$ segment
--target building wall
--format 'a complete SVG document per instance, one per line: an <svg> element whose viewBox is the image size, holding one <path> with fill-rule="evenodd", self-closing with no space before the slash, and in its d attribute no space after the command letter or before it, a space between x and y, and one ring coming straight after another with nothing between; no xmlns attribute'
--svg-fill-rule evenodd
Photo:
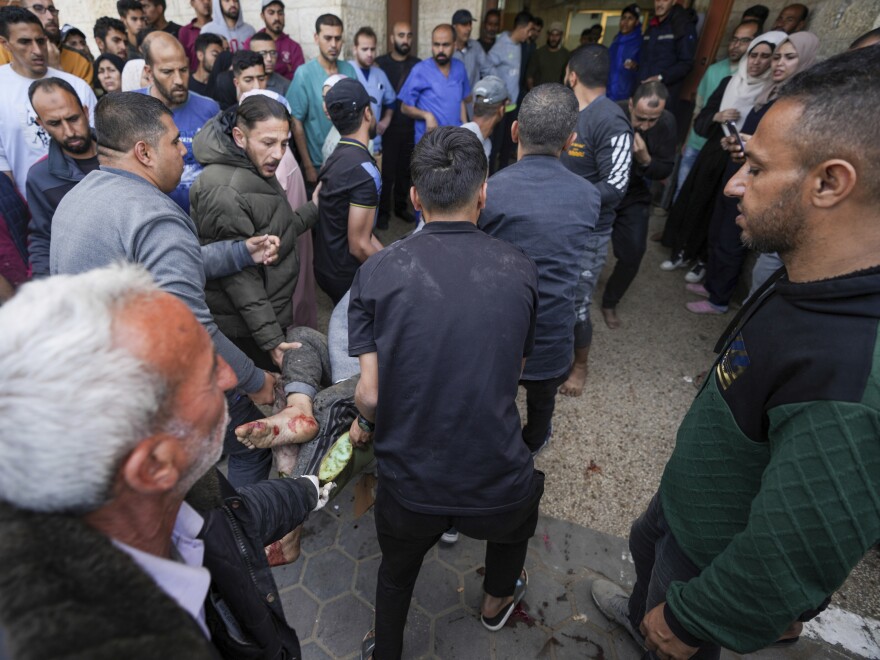
<svg viewBox="0 0 880 660"><path fill-rule="evenodd" d="M477 20L474 24L472 38L477 38L479 34L479 28L482 17L482 2L478 0L420 0L417 30L418 34L418 47L417 56L423 59L431 57L431 33L438 24L450 24L455 11L461 9L468 9Z"/></svg>

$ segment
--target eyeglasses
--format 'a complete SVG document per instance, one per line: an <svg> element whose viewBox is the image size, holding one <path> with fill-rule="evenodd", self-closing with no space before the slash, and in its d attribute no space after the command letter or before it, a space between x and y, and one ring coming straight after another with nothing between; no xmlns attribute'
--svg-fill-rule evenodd
<svg viewBox="0 0 880 660"><path fill-rule="evenodd" d="M34 4L29 9L33 12L40 15L44 14L47 12L54 16L58 16L59 11L54 5L46 6L39 4Z"/></svg>
<svg viewBox="0 0 880 660"><path fill-rule="evenodd" d="M257 51L265 58L277 58L278 52L277 50L269 50L265 51Z"/></svg>

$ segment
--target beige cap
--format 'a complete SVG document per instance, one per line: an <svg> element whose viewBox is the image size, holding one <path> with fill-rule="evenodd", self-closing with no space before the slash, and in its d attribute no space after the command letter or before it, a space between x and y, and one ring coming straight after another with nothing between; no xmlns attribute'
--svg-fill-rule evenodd
<svg viewBox="0 0 880 660"><path fill-rule="evenodd" d="M548 32L564 32L564 27L562 23L557 21L550 24Z"/></svg>

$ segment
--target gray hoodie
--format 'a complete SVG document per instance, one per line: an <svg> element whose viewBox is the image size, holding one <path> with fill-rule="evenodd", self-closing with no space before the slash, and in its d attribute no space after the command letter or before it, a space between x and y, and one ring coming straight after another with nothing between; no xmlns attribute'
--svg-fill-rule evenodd
<svg viewBox="0 0 880 660"><path fill-rule="evenodd" d="M255 33L255 29L249 24L245 23L241 11L234 27L229 28L222 14L220 0L213 0L212 5L212 20L201 28L201 34L216 34L227 39L232 53L245 49L245 42Z"/></svg>

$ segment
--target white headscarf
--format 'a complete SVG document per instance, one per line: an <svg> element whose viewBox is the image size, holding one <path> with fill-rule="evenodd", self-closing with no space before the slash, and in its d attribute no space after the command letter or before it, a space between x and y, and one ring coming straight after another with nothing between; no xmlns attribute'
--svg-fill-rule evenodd
<svg viewBox="0 0 880 660"><path fill-rule="evenodd" d="M134 91L143 88L142 80L142 75L145 65L145 60L141 59L128 60L124 66L121 78L121 88L123 92Z"/></svg>
<svg viewBox="0 0 880 660"><path fill-rule="evenodd" d="M720 110L735 109L739 111L740 115L739 119L735 122L738 129L741 128L747 116L754 106L756 101L767 85L771 83L772 65L761 76L753 77L748 75L748 57L754 48L763 43L771 44L774 50L784 41L788 38L788 34L782 31L770 31L756 37L750 44L745 55L740 59L737 72L732 77L725 90L721 104Z"/></svg>

